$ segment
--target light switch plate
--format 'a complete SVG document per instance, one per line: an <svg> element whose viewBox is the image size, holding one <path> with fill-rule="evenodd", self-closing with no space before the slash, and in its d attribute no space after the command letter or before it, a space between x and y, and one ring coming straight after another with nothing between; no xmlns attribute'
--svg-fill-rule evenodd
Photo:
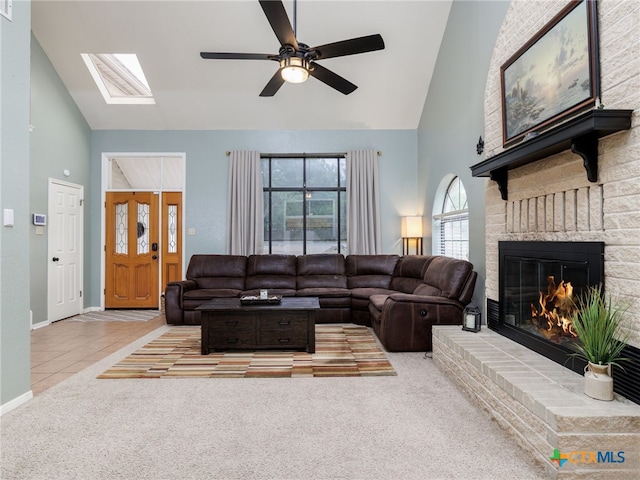
<svg viewBox="0 0 640 480"><path fill-rule="evenodd" d="M3 225L9 227L14 226L14 210L12 209L4 209L3 216Z"/></svg>

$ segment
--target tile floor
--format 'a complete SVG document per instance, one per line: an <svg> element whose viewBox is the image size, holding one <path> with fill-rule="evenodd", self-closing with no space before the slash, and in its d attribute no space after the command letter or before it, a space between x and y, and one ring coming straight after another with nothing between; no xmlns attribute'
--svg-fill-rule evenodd
<svg viewBox="0 0 640 480"><path fill-rule="evenodd" d="M161 314L157 317L145 322L138 321L126 322L119 321L107 322L81 322L69 320L59 321L31 332L31 387L34 395L38 395L47 389L111 354L166 323L165 316Z"/></svg>

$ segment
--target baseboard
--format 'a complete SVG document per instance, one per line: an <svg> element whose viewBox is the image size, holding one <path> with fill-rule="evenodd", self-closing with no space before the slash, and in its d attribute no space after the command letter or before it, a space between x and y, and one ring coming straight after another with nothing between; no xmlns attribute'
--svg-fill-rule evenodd
<svg viewBox="0 0 640 480"><path fill-rule="evenodd" d="M99 311L103 311L103 309L99 307L87 307L89 308L84 308L82 314L87 313Z"/></svg>
<svg viewBox="0 0 640 480"><path fill-rule="evenodd" d="M31 329L32 330L34 330L45 327L51 324L52 323L47 320L34 324L32 324Z"/></svg>
<svg viewBox="0 0 640 480"><path fill-rule="evenodd" d="M4 404L0 408L0 416L1 416L13 410L23 404L27 402L33 398L33 393L30 389L29 391L22 395Z"/></svg>

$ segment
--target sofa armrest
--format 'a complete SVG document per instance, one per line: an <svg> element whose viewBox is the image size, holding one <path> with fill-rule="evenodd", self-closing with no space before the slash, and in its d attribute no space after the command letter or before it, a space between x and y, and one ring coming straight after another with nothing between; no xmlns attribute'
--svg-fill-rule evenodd
<svg viewBox="0 0 640 480"><path fill-rule="evenodd" d="M380 317L379 336L382 342L389 351L431 351L432 347L431 326L440 324L455 325L460 325L462 321L463 306L457 301L437 296L420 295L399 293L394 293L389 296L384 303Z"/></svg>
<svg viewBox="0 0 640 480"><path fill-rule="evenodd" d="M196 289L198 284L193 280L184 280L182 281L169 282L165 289L165 316L168 324L184 324L183 307L183 296L185 292Z"/></svg>
<svg viewBox="0 0 640 480"><path fill-rule="evenodd" d="M416 304L421 304L425 306L433 305L452 306L459 308L462 312L463 305L459 302L455 300L439 296L423 295L400 293L394 293L388 296L387 303L390 298L393 302L398 302Z"/></svg>

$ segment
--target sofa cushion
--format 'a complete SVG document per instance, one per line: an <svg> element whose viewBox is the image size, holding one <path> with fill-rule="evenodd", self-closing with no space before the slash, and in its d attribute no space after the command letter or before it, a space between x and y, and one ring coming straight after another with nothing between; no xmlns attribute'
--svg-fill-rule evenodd
<svg viewBox="0 0 640 480"><path fill-rule="evenodd" d="M364 299L368 300L370 296L379 294L388 295L396 291L384 288L354 288L350 290L352 299Z"/></svg>
<svg viewBox="0 0 640 480"><path fill-rule="evenodd" d="M295 289L283 288L267 288L269 296L275 295L286 296L284 297L296 296L297 291ZM252 289L246 290L241 292L240 296L260 296L260 289Z"/></svg>
<svg viewBox="0 0 640 480"><path fill-rule="evenodd" d="M345 260L343 254L310 254L297 257L297 281L296 285L298 290L320 288L347 289L347 282L345 274Z"/></svg>
<svg viewBox="0 0 640 480"><path fill-rule="evenodd" d="M415 289L414 293L420 295L434 295L457 300L460 296L473 270L473 265L467 261L443 256L438 256L433 258L426 268L423 283L424 284Z"/></svg>
<svg viewBox="0 0 640 480"><path fill-rule="evenodd" d="M372 295L370 298L370 304L375 310L380 311L382 310L384 305L386 301L389 297L389 295L383 294L375 294L377 295Z"/></svg>
<svg viewBox="0 0 640 480"><path fill-rule="evenodd" d="M435 257L429 256L408 255L400 258L396 265L393 278L390 285L390 289L405 293L413 293L416 288L423 283L426 268Z"/></svg>
<svg viewBox="0 0 640 480"><path fill-rule="evenodd" d="M347 286L351 289L366 287L370 287L388 289L397 263L400 257L397 255L347 255L345 265L347 277Z"/></svg>
<svg viewBox="0 0 640 480"><path fill-rule="evenodd" d="M352 311L361 311L368 312L369 310L370 297L374 295L383 295L387 296L395 292L392 290L381 288L355 288L351 290L351 307Z"/></svg>
<svg viewBox="0 0 640 480"><path fill-rule="evenodd" d="M326 308L337 308L349 310L350 308L350 297L318 297L321 309Z"/></svg>
<svg viewBox="0 0 640 480"><path fill-rule="evenodd" d="M271 255L250 255L247 260L247 276L245 280L245 290L262 289L281 289L296 290L296 255L283 255L273 254Z"/></svg>
<svg viewBox="0 0 640 480"><path fill-rule="evenodd" d="M296 293L297 296L314 297L333 297L337 298L344 297L350 297L352 292L348 289L344 288L319 287L317 288L308 288L298 289Z"/></svg>
<svg viewBox="0 0 640 480"><path fill-rule="evenodd" d="M218 289L216 288L244 290L245 286L246 268L247 257L238 255L195 254L191 257L186 274L186 279L196 281L198 289Z"/></svg>
<svg viewBox="0 0 640 480"><path fill-rule="evenodd" d="M209 300L213 298L231 298L238 297L242 291L237 289L231 289L217 288L215 289L199 289L188 291L183 294L183 299L196 300Z"/></svg>

